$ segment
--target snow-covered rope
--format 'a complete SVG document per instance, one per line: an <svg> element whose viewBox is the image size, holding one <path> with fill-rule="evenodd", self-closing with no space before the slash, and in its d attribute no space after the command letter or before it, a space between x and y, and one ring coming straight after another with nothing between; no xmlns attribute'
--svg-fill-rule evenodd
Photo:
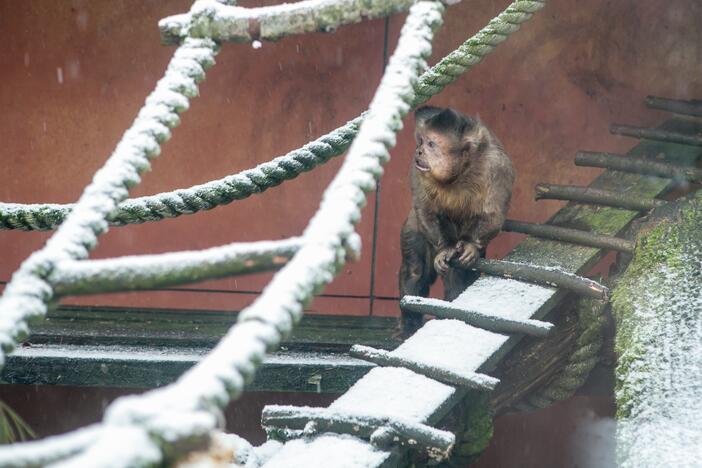
<svg viewBox="0 0 702 468"><path fill-rule="evenodd" d="M57 296L151 289L220 278L224 277L280 269L301 247L301 239L297 237L276 241L262 241L247 243L234 243L202 250L174 252L152 255L143 255L93 260L68 260L57 263L49 279Z"/></svg>
<svg viewBox="0 0 702 468"><path fill-rule="evenodd" d="M247 8L223 5L215 0L198 0L193 5L190 12L165 18L159 22L163 44L177 44L185 37L208 37L220 42L251 42L255 40L276 40L286 36L319 31L330 32L343 25L361 22L362 20L379 18L405 11L417 0L307 0L294 3L254 8Z"/></svg>
<svg viewBox="0 0 702 468"><path fill-rule="evenodd" d="M106 218L128 194L128 189L140 182L140 174L150 167L150 161L160 153L160 145L170 137L170 129L179 123L178 113L188 109L189 103L188 98L198 95L197 83L205 78L204 70L213 64L217 49L216 42L206 39L187 39L175 52L163 78L159 81L132 125L125 133L115 150L102 168L98 171L65 221L44 247L30 256L14 274L0 299L0 368L4 363L4 356L13 350L17 343L28 336L28 320L44 316L47 310L47 305L53 301L54 293L52 286L46 278L51 274L55 264L63 260L76 260L86 258L90 250L96 246L98 236L108 229Z"/></svg>
<svg viewBox="0 0 702 468"><path fill-rule="evenodd" d="M358 131L363 116L359 116L346 124L300 148L258 166L224 178L188 188L127 200L108 218L111 224L120 225L159 220L210 209L264 191L313 168L346 151ZM516 0L505 10L477 33L423 74L415 87L416 96L414 105L418 105L438 93L477 63L516 30L537 11L544 6L544 1L528 0ZM56 228L72 209L72 205L0 203L0 229L43 230Z"/></svg>
<svg viewBox="0 0 702 468"><path fill-rule="evenodd" d="M390 158L388 150L395 142L395 133L402 127L402 119L409 111L414 96L413 85L421 71L426 67L425 58L430 54L433 32L440 24L444 8L439 2L420 2L412 7L402 31L397 49L390 61L358 136L338 174L325 192L319 209L304 232L303 246L289 263L279 272L257 300L240 314L238 321L208 356L169 386L141 395L121 398L107 408L100 437L82 453L63 462L60 466L87 466L138 467L171 461L192 447L206 445L211 432L217 428L221 409L242 393L245 382L251 381L267 350L275 349L301 317L304 305L325 285L330 282L346 261L347 250L360 250L360 240L354 229L365 201L365 193L375 189L377 179L382 173L382 164Z"/></svg>
<svg viewBox="0 0 702 468"><path fill-rule="evenodd" d="M6 468L25 467L36 467L45 466L80 452L88 445L96 440L101 429L99 425L90 425L64 435L48 437L38 441L24 442L3 446L0 452L0 467Z"/></svg>

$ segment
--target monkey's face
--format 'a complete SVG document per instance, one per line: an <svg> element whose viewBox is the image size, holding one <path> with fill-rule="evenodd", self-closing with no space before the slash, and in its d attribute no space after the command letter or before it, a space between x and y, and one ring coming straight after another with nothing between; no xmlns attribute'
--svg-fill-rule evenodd
<svg viewBox="0 0 702 468"><path fill-rule="evenodd" d="M427 177L441 184L449 184L455 181L466 169L470 162L471 151L460 141L452 135L430 130L418 128L416 135L416 148L414 156L414 164L421 177Z"/></svg>

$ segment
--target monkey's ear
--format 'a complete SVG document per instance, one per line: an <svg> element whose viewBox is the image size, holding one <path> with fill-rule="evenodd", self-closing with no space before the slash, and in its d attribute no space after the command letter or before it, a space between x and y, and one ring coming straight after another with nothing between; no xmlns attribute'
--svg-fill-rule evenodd
<svg viewBox="0 0 702 468"><path fill-rule="evenodd" d="M421 123L425 122L430 119L442 112L443 109L437 107L431 106L422 106L415 111L415 123Z"/></svg>
<svg viewBox="0 0 702 468"><path fill-rule="evenodd" d="M490 134L488 129L482 122L478 116L474 117L468 117L469 125L466 126L462 136L462 140L464 151L467 151L471 153L477 152L481 152L488 146L490 139Z"/></svg>

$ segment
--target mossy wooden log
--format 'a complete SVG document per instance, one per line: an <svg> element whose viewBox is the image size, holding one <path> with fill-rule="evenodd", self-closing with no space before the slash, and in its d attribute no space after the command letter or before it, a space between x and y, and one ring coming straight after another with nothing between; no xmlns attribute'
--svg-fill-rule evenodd
<svg viewBox="0 0 702 468"><path fill-rule="evenodd" d="M609 131L613 134L633 137L635 138L653 140L695 146L702 146L702 136L698 134L693 135L659 129L644 128L640 127L625 125L612 124Z"/></svg>
<svg viewBox="0 0 702 468"><path fill-rule="evenodd" d="M613 308L616 324L615 350L618 356L616 397L617 407L617 455L620 467L663 466L696 466L702 459L702 357L702 190L688 199L654 211L640 232L633 259L614 291Z"/></svg>
<svg viewBox="0 0 702 468"><path fill-rule="evenodd" d="M647 106L651 108L663 110L683 115L702 116L702 101L698 100L679 100L653 96L647 96L645 100Z"/></svg>
<svg viewBox="0 0 702 468"><path fill-rule="evenodd" d="M602 205L616 208L640 211L648 211L658 206L665 204L665 201L652 198L646 198L634 196L630 194L611 190L604 190L591 187L582 187L566 185L540 183L535 188L535 200L550 199L573 201L598 205Z"/></svg>
<svg viewBox="0 0 702 468"><path fill-rule="evenodd" d="M632 252L634 247L631 241L612 236L606 236L595 233L546 224L531 223L507 219L504 224L502 230L508 232L516 232L531 235L537 237L578 244L587 246L626 252Z"/></svg>
<svg viewBox="0 0 702 468"><path fill-rule="evenodd" d="M634 159L616 154L600 152L579 151L576 155L574 163L578 166L599 167L626 172L630 172L684 181L697 182L702 181L702 170L695 167L674 165L652 160L640 159Z"/></svg>

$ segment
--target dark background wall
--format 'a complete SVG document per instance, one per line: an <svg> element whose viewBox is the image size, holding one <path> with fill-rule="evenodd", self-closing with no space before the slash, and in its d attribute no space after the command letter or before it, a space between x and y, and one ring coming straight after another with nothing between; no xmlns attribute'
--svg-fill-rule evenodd
<svg viewBox="0 0 702 468"><path fill-rule="evenodd" d="M587 184L598 171L573 167L572 158L577 149L625 151L634 141L608 135L607 126L613 120L646 125L659 121L663 115L643 109L642 100L647 93L683 98L702 97L702 76L698 73L702 54L702 5L695 0L655 1L550 1L543 11L477 67L430 102L478 114L502 140L518 171L511 217L541 222L558 208L559 202L532 202L532 186L539 181ZM4 1L0 1L0 74L3 85L0 89L0 200L26 203L75 201L95 170L102 165L163 71L173 49L159 45L157 19L189 9L189 1ZM403 16L340 28L336 33L287 38L255 50L248 45L225 45L192 105L142 184L132 192L136 196L187 187L242 170L298 147L358 115L366 107L381 76L385 50L393 52ZM262 194L209 212L160 222L114 229L102 238L94 257L204 248L234 241L280 238L300 233L318 204L323 190L342 161L338 160ZM367 315L372 312L380 315L397 314L396 273L400 262L398 233L410 204L406 179L412 147L412 118L408 118L384 177L375 221L375 196L371 196L358 229L364 241L363 258L344 272L311 307L313 312ZM68 303L235 310L249 304L265 284L269 274L198 284L173 291L64 299ZM450 8L435 42L434 60L449 52L505 7L508 1L471 0ZM46 240L48 233L1 232L0 280L7 280L23 259ZM504 233L490 245L489 255L500 257L520 240L518 235Z"/></svg>
<svg viewBox="0 0 702 468"><path fill-rule="evenodd" d="M590 0L551 0L543 11L479 65L430 102L436 105L449 105L482 118L502 140L518 171L510 217L542 222L558 209L560 202L532 202L532 187L539 181L587 184L598 172L572 166L576 149L625 152L635 141L608 135L609 122L653 125L666 115L645 109L641 101L648 94L680 98L702 98L702 4L696 0ZM190 0L32 1L0 0L0 143L0 201L27 203L75 201L96 169L101 166L163 72L174 49L159 45L157 19L189 9ZM339 28L338 32L289 38L254 49L248 45L225 45L192 106L133 196L173 190L231 174L290 151L355 117L366 108L381 77L386 51L393 52L403 16ZM101 241L94 257L197 249L237 241L280 238L299 234L318 205L321 194L342 160L337 160L258 196L213 211L160 222L112 229ZM408 117L378 194L371 196L358 229L363 239L363 258L346 269L309 308L314 314L397 315L396 273L400 262L398 233L409 206L407 176L413 144L413 121ZM556 466L572 466L573 457L553 448L571 434L576 414L611 413L610 402L577 400L525 419L501 419L487 466ZM271 275L208 282L168 291L64 299L67 304L239 310L254 299ZM42 389L27 391L16 387L2 389L0 397L27 409L45 434L98 418L102 402L113 398L111 391ZM449 9L444 26L437 35L432 63L462 42L510 3L505 0L467 0ZM49 234L0 231L0 281L6 281L26 256L44 243ZM68 426L47 424L36 401L91 399L80 420L67 418ZM502 234L490 245L489 256L500 257L521 240L517 234ZM240 418L255 428L258 412ZM255 395L244 408L257 407L264 399ZM58 392L51 397L31 395L48 391Z"/></svg>

